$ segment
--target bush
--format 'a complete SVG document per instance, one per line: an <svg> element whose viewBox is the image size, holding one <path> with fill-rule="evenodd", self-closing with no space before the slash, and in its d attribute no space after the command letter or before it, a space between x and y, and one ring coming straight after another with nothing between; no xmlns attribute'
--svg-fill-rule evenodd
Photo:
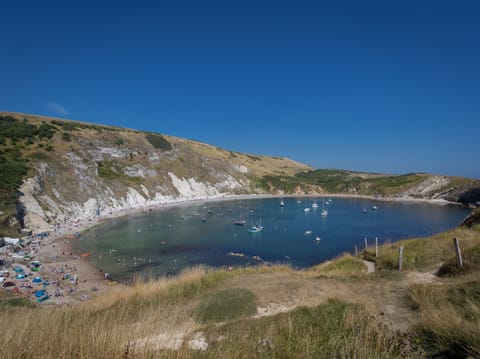
<svg viewBox="0 0 480 359"><path fill-rule="evenodd" d="M156 134L152 134L148 133L145 137L150 143L154 148L159 149L166 151L170 151L172 148L171 144L161 135Z"/></svg>
<svg viewBox="0 0 480 359"><path fill-rule="evenodd" d="M71 141L71 137L69 133L65 132L63 133L62 134L62 140L69 142Z"/></svg>

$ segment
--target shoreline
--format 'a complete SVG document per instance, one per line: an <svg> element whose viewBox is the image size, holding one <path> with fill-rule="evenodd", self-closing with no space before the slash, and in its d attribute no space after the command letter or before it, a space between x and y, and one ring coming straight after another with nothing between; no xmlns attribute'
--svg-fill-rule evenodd
<svg viewBox="0 0 480 359"><path fill-rule="evenodd" d="M135 208L113 211L105 215L81 221L77 220L70 223L54 226L47 237L39 240L34 240L32 252L37 260L42 263L42 271L37 273L53 284L46 288L51 296L44 304L57 305L70 304L88 300L109 289L112 284L123 285L113 281L107 280L101 270L97 268L79 253L75 253L73 243L77 233L81 233L91 229L106 220L137 215L155 210L168 209L177 206L184 206L196 203L207 203L240 200L246 200L276 198L320 198L324 197L362 199L384 202L426 203L437 205L459 205L458 203L441 200L367 196L369 195L317 194L288 195L276 194L254 194L250 195L229 195L212 198L184 199L161 204L144 206ZM32 300L32 292L28 291L27 297ZM60 279L69 273L72 277L65 279ZM53 292L62 294L53 296Z"/></svg>

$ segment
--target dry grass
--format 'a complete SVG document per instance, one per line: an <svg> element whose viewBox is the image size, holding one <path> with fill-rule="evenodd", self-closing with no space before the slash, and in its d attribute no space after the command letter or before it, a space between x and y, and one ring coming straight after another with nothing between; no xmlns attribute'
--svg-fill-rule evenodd
<svg viewBox="0 0 480 359"><path fill-rule="evenodd" d="M460 357L472 356L476 358L480 357L480 272L475 272L454 280L448 279L439 284L433 285L413 285L409 291L409 297L418 313L419 322L416 329L424 347L430 355L438 355L446 357L453 355Z"/></svg>

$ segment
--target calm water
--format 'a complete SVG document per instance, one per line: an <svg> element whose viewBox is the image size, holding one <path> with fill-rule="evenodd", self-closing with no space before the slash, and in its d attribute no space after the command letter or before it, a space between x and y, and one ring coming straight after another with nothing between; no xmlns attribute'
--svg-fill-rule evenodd
<svg viewBox="0 0 480 359"><path fill-rule="evenodd" d="M322 200L318 199L318 210L311 207L315 200L289 198L284 200L286 206L280 207L280 199L237 200L188 204L157 210L141 215L109 220L82 235L82 239L75 242L78 251L91 253L91 260L114 278L125 280L136 274L161 276L177 273L187 267L200 264L215 266L244 265L265 262L287 262L296 267L305 268L334 257L345 251L353 252L355 245L362 248L365 236L373 246L375 236L380 243L412 237L426 236L455 227L468 215L468 210L456 207L411 203L396 203L334 198L331 204L324 207L328 210L328 217L321 217ZM253 221L262 222L265 231L251 234L247 230ZM243 219L248 223L244 227L233 225L236 219ZM305 212L304 207L310 207L310 212ZM312 235L306 235L305 231L312 231ZM362 211L364 207L368 210L365 215ZM371 208L375 205L379 208L375 211Z"/></svg>

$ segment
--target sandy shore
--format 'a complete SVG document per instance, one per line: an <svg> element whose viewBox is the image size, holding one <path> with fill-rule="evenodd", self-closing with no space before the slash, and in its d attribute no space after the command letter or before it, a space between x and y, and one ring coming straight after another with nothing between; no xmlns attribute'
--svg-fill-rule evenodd
<svg viewBox="0 0 480 359"><path fill-rule="evenodd" d="M42 303L49 304L68 304L88 300L111 287L114 282L105 279L105 274L95 267L88 261L88 257L73 251L72 241L77 240L76 234L91 228L106 219L124 217L148 212L150 210L156 210L195 203L199 203L235 200L243 200L269 198L309 198L318 197L367 199L371 200L403 202L418 202L445 205L451 203L441 200L428 200L405 198L377 198L373 196L330 194L323 195L319 194L310 195L244 195L226 196L218 198L191 200L183 200L152 207L136 208L109 213L105 216L53 227L48 236L42 239L34 239L26 251L30 253L33 259L38 261L42 264L40 272L32 273L28 261L19 259L10 266L10 280L13 280L20 289L17 293L33 300L37 299L34 294L38 290L44 288L49 295L49 299ZM22 280L12 279L14 267L20 267L28 277ZM42 277L42 283L37 284L30 281L36 276ZM31 287L25 287L25 282L29 283ZM45 286L45 281L50 284Z"/></svg>

